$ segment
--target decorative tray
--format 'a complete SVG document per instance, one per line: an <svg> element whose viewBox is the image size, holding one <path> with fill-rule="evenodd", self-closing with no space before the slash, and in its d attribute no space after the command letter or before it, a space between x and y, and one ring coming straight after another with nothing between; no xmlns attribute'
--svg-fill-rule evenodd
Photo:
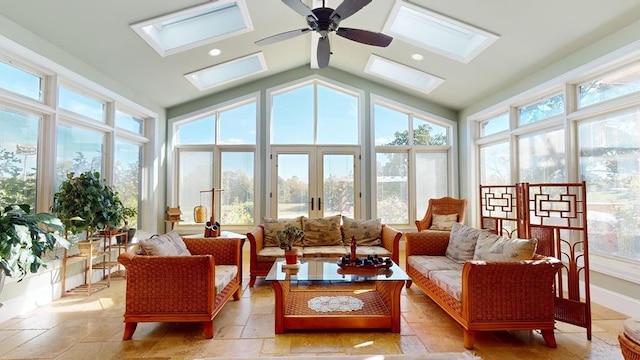
<svg viewBox="0 0 640 360"><path fill-rule="evenodd" d="M366 269L370 273L376 270L384 269L388 269L392 267L393 263L390 258L383 258L376 255L370 255L366 257L360 258L356 257L352 262L351 256L348 254L345 256L340 258L337 263L339 267L343 270L361 270L364 272Z"/></svg>

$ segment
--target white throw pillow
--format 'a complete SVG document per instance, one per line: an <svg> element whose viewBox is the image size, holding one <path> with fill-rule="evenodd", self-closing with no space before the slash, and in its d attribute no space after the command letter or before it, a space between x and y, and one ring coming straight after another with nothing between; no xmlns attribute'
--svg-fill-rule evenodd
<svg viewBox="0 0 640 360"><path fill-rule="evenodd" d="M439 230L450 231L454 223L457 223L458 219L458 214L453 214L443 215L434 214L432 217L432 224L429 229L434 230Z"/></svg>
<svg viewBox="0 0 640 360"><path fill-rule="evenodd" d="M478 238L474 255L474 260L495 261L506 261L515 262L523 260L531 260L535 253L537 246L537 239L523 239L506 237L487 232L483 232Z"/></svg>
<svg viewBox="0 0 640 360"><path fill-rule="evenodd" d="M357 245L362 246L381 246L381 234L382 224L380 218L368 220L352 219L342 215L344 240L345 245L350 245L352 237L355 236L356 238Z"/></svg>
<svg viewBox="0 0 640 360"><path fill-rule="evenodd" d="M146 239L140 240L139 245L141 250L144 255L159 256L184 256L191 255L180 235L176 231L172 231L166 234L159 235Z"/></svg>
<svg viewBox="0 0 640 360"><path fill-rule="evenodd" d="M466 261L474 259L474 253L479 235L486 231L479 229L469 227L465 225L455 222L452 226L449 242L446 251L445 255L450 259L457 262L462 263Z"/></svg>

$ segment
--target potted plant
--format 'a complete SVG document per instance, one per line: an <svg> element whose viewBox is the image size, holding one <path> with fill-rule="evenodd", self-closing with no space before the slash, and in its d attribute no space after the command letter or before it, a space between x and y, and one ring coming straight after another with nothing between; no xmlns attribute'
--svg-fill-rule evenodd
<svg viewBox="0 0 640 360"><path fill-rule="evenodd" d="M304 231L296 226L291 224L287 224L284 229L276 232L276 238L278 242L281 249L285 250L285 259L287 264L297 264L298 250L293 247L294 244L301 242L304 237Z"/></svg>
<svg viewBox="0 0 640 360"><path fill-rule="evenodd" d="M63 223L54 215L47 213L31 213L29 205L23 204L19 205L9 205L0 210L0 263L1 267L0 276L0 293L2 290L5 276L18 277L20 282L29 272L35 273L42 267L47 267L42 258L47 251L53 250L56 244L67 248L69 244L61 235L64 231Z"/></svg>
<svg viewBox="0 0 640 360"><path fill-rule="evenodd" d="M67 179L61 183L58 191L54 195L52 210L60 219L69 219L64 221L65 226L70 233L75 234L86 232L86 239L90 242L99 231L111 231L119 228L123 221L123 205L119 198L118 193L109 186L101 176L99 172L93 172L87 171L77 176L72 172L67 174ZM70 221L81 217L82 221Z"/></svg>
<svg viewBox="0 0 640 360"><path fill-rule="evenodd" d="M129 227L129 221L137 216L137 209L133 207L128 207L124 206L122 211L123 217L124 225L121 230L123 232L127 232L127 242L130 243L135 235L136 231L136 227ZM119 237L117 241L120 241Z"/></svg>

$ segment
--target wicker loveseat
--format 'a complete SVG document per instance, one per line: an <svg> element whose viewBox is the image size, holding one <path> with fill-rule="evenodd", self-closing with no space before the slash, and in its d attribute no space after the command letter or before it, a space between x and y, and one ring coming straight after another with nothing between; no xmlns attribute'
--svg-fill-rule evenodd
<svg viewBox="0 0 640 360"><path fill-rule="evenodd" d="M213 319L230 299L239 300L241 295L242 239L226 238L209 239L205 238L181 238L174 232L159 237L148 239L157 244L166 245L164 249L172 253L168 256L166 251L158 250L142 240L140 245L141 251L122 253L117 260L125 266L127 272L126 281L126 304L124 317L125 327L123 340L131 339L138 322L201 322L204 327L204 338L213 338ZM166 238L180 239L177 246ZM142 255L146 246L148 255Z"/></svg>
<svg viewBox="0 0 640 360"><path fill-rule="evenodd" d="M547 346L556 347L554 332L554 279L561 266L560 260L535 254L535 245L529 260L504 261L469 260L461 261L452 260L456 253L464 252L464 249L450 249L448 237L442 236L435 237L423 232L406 232L405 236L406 240L406 271L412 280L406 286L416 285L456 321L462 326L464 334L464 346L469 349L473 348L476 331L515 330L536 329L541 331ZM451 237L457 236L457 227L464 227L467 231L474 232L463 225L454 225ZM489 234L474 229L476 233ZM476 250L470 246L467 250Z"/></svg>
<svg viewBox="0 0 640 360"><path fill-rule="evenodd" d="M264 219L264 223L257 226L246 234L250 244L250 281L249 286L253 287L258 276L266 276L275 260L284 256L284 250L280 249L275 238L277 231L283 229L286 224L290 223L299 227L305 231L305 236L302 243L295 245L301 257L341 257L348 253L348 249L352 236L355 236L358 244L357 251L358 256L375 255L389 257L395 262L399 262L399 243L402 233L389 226L381 223L379 219L368 220L352 219L338 215L317 219L311 219L304 217L299 217L291 219Z"/></svg>

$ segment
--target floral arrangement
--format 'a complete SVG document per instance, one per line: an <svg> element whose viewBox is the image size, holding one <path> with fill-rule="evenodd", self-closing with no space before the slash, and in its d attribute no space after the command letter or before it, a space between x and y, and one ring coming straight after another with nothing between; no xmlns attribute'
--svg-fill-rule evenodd
<svg viewBox="0 0 640 360"><path fill-rule="evenodd" d="M292 250L295 243L302 241L305 235L303 230L291 224L287 224L283 230L278 230L276 234L276 238L281 248L285 250Z"/></svg>

